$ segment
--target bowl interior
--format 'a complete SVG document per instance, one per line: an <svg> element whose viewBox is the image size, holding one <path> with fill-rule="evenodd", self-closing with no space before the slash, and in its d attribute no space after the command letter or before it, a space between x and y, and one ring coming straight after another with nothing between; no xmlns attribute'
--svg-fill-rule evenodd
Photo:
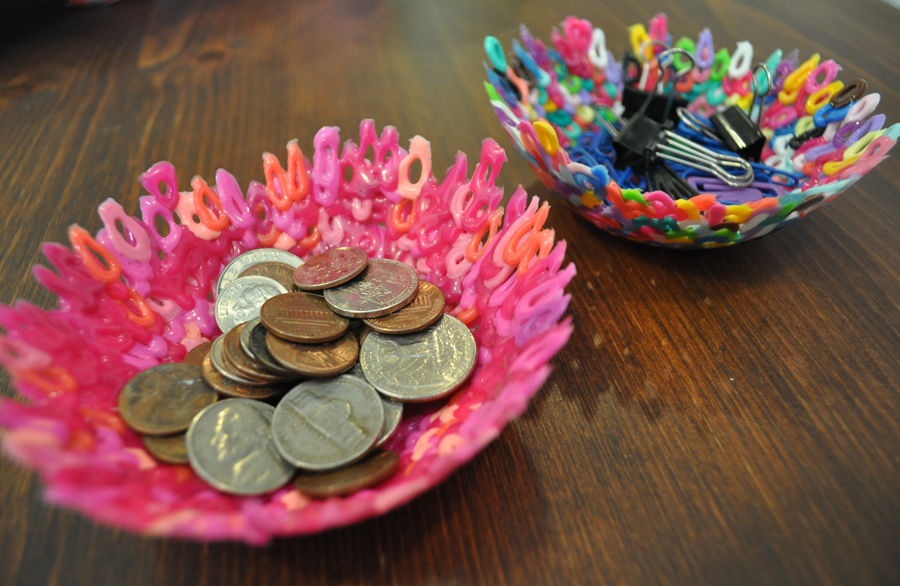
<svg viewBox="0 0 900 586"><path fill-rule="evenodd" d="M884 159L900 135L900 125L886 126L884 115L875 112L881 96L867 88L863 80L839 80L839 65L816 54L803 59L796 50L786 54L780 49L762 53L748 42L739 42L734 50L714 47L712 33L706 28L695 38L670 35L665 14L659 14L646 26L640 23L628 28L628 48L618 62L606 45L605 33L586 20L570 17L552 31L550 44L534 38L524 25L506 53L496 38L485 39L487 80L485 84L492 106L519 155L526 159L541 181L601 229L644 243L675 248L706 248L733 244L766 235L825 205ZM667 122L677 136L691 140L691 147L660 133L663 129L645 121ZM720 160L721 154L759 158L750 164ZM697 162L693 144L711 151L714 159ZM738 175L741 185L731 185Z"/></svg>
<svg viewBox="0 0 900 586"><path fill-rule="evenodd" d="M359 144L348 140L339 151L338 128L324 128L315 136L313 161L304 157L296 141L289 143L285 167L273 154L264 155L265 183L251 182L245 194L232 175L220 169L212 186L195 176L190 191L181 192L174 166L159 162L140 177L148 194L140 199L141 218L130 216L112 199L98 209L104 226L93 236L76 225L69 229L70 246L47 242L42 249L52 267L34 266L35 278L59 297L59 308L44 310L19 300L13 307L0 306L0 357L24 401L4 400L0 406L5 449L11 456L42 474L49 500L76 509L99 521L142 533L204 539L236 539L262 544L276 535L309 533L362 520L403 504L439 482L487 445L511 419L519 415L550 372L548 362L571 334L571 320L562 318L570 298L563 289L575 274L574 265L563 266L565 242L554 243L552 231L543 229L548 207L518 188L505 208L499 205L504 190L494 183L506 154L488 138L471 176L463 153L440 182L431 173L430 146L421 136L412 139L409 150L400 148L396 130L388 126L378 135L371 120L361 123ZM447 399L409 407L397 435L384 447L400 454L400 471L379 486L347 496L312 501L290 485L260 497L239 497L217 492L186 466L163 465L149 456L137 435L124 425L115 408L120 390L137 372L161 363L181 360L192 347L220 335L211 312L218 275L228 261L249 249L273 246L307 257L337 246L362 247L370 257L402 260L444 292L448 310L471 328L478 346L477 367L466 385ZM414 160L421 160L422 176L413 184L408 169Z"/></svg>

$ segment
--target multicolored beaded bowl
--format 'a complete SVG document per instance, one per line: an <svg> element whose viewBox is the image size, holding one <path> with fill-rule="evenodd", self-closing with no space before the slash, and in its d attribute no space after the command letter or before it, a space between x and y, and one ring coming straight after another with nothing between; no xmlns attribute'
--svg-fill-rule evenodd
<svg viewBox="0 0 900 586"><path fill-rule="evenodd" d="M572 16L551 32L551 47L534 38L524 26L508 60L499 40L490 36L485 41L488 81L484 83L494 109L517 152L526 159L540 179L593 224L611 233L651 245L674 248L705 248L729 245L761 237L820 208L852 185L884 158L900 136L900 124L884 129L885 116L873 113L880 100L879 93L866 93L863 79L845 84L836 79L840 66L815 54L801 64L797 50L787 55L776 49L765 61L766 67L753 67L753 45L743 41L731 55L725 47L715 52L710 31L704 28L697 41L683 36L663 55L672 42L665 15L660 13L645 27L642 23L629 28L630 52L620 65L606 49L604 31ZM676 133L720 154L729 151L705 132L714 130L709 117L734 115L756 122L761 156L753 164L750 185L735 186L692 165L666 161L669 169L660 175L657 159L647 156L643 137L631 143L621 137L623 112L631 115L645 107L662 108L659 121L671 120ZM633 154L636 165L629 164L625 154ZM755 100L754 90L762 94L762 101Z"/></svg>
<svg viewBox="0 0 900 586"><path fill-rule="evenodd" d="M563 290L576 273L573 263L563 267L565 248L543 224L549 207L518 188L503 209L503 188L494 184L506 155L494 140L484 140L480 159L469 179L466 155L461 153L440 183L431 173L430 143L417 135L408 152L399 146L397 130L387 126L379 137L371 120L362 121L359 145L348 140L339 152L339 129L327 127L317 132L312 165L294 140L287 147L287 170L272 153L263 155L266 184L251 181L245 197L233 175L219 169L213 186L194 176L191 191L181 192L173 165L156 163L139 178L149 194L140 198L141 218L130 217L112 198L98 207L104 226L94 237L78 225L69 228L70 247L47 242L42 250L56 271L35 265L34 278L59 297L59 308L47 311L19 300L13 307L0 306L0 323L7 333L0 338L0 359L26 403L5 399L0 406L6 453L42 474L50 501L78 510L97 520L140 533L206 540L232 539L261 544L275 536L310 533L363 520L395 508L436 485L491 442L509 421L521 414L550 371L548 363L572 334L571 318L562 318L571 297ZM238 497L216 491L189 468L156 462L117 413L117 397L124 384L140 371L161 363L180 361L191 348L220 334L212 313L214 285L223 266L238 254L259 247L278 247L305 258L337 246L360 246L373 258L401 259L445 293L448 311L472 328L478 347L477 367L467 385L447 400L411 407L398 433L384 447L400 454L400 471L379 486L345 497L311 500L289 485L262 497ZM415 184L409 180L409 166L421 160L422 175ZM370 146L375 160L364 158Z"/></svg>

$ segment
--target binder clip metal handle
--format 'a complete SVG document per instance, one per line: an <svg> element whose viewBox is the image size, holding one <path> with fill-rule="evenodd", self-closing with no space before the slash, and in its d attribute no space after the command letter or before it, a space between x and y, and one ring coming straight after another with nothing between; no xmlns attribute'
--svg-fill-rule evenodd
<svg viewBox="0 0 900 586"><path fill-rule="evenodd" d="M655 155L659 158L685 165L716 177L731 187L744 187L753 182L754 176L753 169L749 162L741 158L722 154L709 149L665 129L655 149ZM733 173L728 170L733 169L740 173Z"/></svg>

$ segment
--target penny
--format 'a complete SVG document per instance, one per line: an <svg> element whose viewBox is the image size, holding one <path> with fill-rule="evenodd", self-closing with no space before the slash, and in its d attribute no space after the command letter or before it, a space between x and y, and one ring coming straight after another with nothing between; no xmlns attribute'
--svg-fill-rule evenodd
<svg viewBox="0 0 900 586"><path fill-rule="evenodd" d="M369 261L366 251L359 248L343 247L331 249L308 259L304 264L297 268L293 275L293 282L300 290L322 290L340 285L352 279L364 271Z"/></svg>
<svg viewBox="0 0 900 586"><path fill-rule="evenodd" d="M213 366L211 356L207 354L201 366L201 373L205 381L220 394L229 397L263 400L288 391L294 383L286 383L279 385L269 385L253 386L241 384L225 377Z"/></svg>
<svg viewBox="0 0 900 586"><path fill-rule="evenodd" d="M269 351L266 342L267 331L261 323L257 323L253 328L250 334L251 340L250 339L251 349L253 354L259 362L266 366L273 373L284 375L295 375L296 373L283 367L281 364L276 361ZM248 324L242 332L242 333L252 325Z"/></svg>
<svg viewBox="0 0 900 586"><path fill-rule="evenodd" d="M260 311L260 320L268 331L284 339L307 344L331 341L344 335L349 327L349 319L333 312L322 297L301 291L288 293L274 297L265 302Z"/></svg>
<svg viewBox="0 0 900 586"><path fill-rule="evenodd" d="M366 338L360 353L360 361L366 380L384 395L405 402L418 402L438 399L451 393L462 385L474 369L477 352L475 340L468 328L456 318L445 314L437 323L422 331L403 335L387 335L372 331Z"/></svg>
<svg viewBox="0 0 900 586"><path fill-rule="evenodd" d="M415 270L400 261L372 259L365 270L355 279L337 287L325 290L325 299L332 310L341 315L357 318L379 317L395 311L406 305L415 297L418 285L418 280Z"/></svg>
<svg viewBox="0 0 900 586"><path fill-rule="evenodd" d="M279 402L272 419L272 432L278 452L294 466L308 470L328 470L347 465L363 457L374 445L380 436L384 425L384 413L378 394L372 386L356 377L342 376L325 380L307 381L294 388Z"/></svg>
<svg viewBox="0 0 900 586"><path fill-rule="evenodd" d="M203 409L218 399L216 393L203 379L199 368L193 365L180 363L170 363L153 367L139 373L126 384L119 395L118 406L121 417L136 432L146 435L170 435L182 432L187 429L194 416Z"/></svg>
<svg viewBox="0 0 900 586"><path fill-rule="evenodd" d="M148 436L142 436L143 443L148 452L156 459L165 463L174 464L187 464L188 460L186 442L186 435L182 433L176 435L160 437Z"/></svg>
<svg viewBox="0 0 900 586"><path fill-rule="evenodd" d="M442 316L445 300L442 291L435 285L426 281L420 281L418 291L413 301L398 311L381 317L368 318L363 321L375 331L388 334L403 334L410 333L424 329L436 322Z"/></svg>
<svg viewBox="0 0 900 586"><path fill-rule="evenodd" d="M281 339L269 332L266 337L267 348L275 360L285 368L306 376L317 377L327 377L339 374L349 369L356 361L359 355L359 344L353 335L349 333L337 340L321 344L313 345L301 344Z"/></svg>
<svg viewBox="0 0 900 586"><path fill-rule="evenodd" d="M188 364L192 364L199 367L201 364L205 355L208 354L212 345L212 341L207 341L195 347L190 351L186 355L182 361L182 363Z"/></svg>
<svg viewBox="0 0 900 586"><path fill-rule="evenodd" d="M333 496L345 496L376 485L391 477L399 467L399 457L396 453L391 451L379 450L362 461L352 466L329 472L314 474L299 474L294 481L294 486L301 492L310 497L321 499Z"/></svg>
<svg viewBox="0 0 900 586"><path fill-rule="evenodd" d="M266 381L256 380L243 376L237 371L225 360L224 353L224 336L220 336L212 344L209 355L211 363L215 370L228 379L239 384L247 386L261 386L266 384Z"/></svg>
<svg viewBox="0 0 900 586"><path fill-rule="evenodd" d="M278 282L266 277L255 276L237 279L225 287L217 298L215 304L215 319L221 331L225 333L238 324L247 322L259 316L260 308L266 300L277 295L287 293L287 289Z"/></svg>
<svg viewBox="0 0 900 586"><path fill-rule="evenodd" d="M227 286L238 278L241 273L251 266L265 262L276 262L283 263L296 268L303 264L303 260L293 254L279 249L269 248L260 248L242 254L235 258L224 268L219 277L216 291L218 297Z"/></svg>
<svg viewBox="0 0 900 586"><path fill-rule="evenodd" d="M242 278L252 276L262 276L270 278L280 283L289 291L293 289L294 285L293 277L296 269L290 265L279 262L263 262L249 267L240 274L238 278Z"/></svg>
<svg viewBox="0 0 900 586"><path fill-rule="evenodd" d="M287 377L277 374L271 373L260 363L254 361L242 350L240 343L240 333L246 324L240 324L223 337L222 351L225 362L242 376L246 376L248 380L257 380L272 383L285 381ZM295 374L292 378L298 378Z"/></svg>
<svg viewBox="0 0 900 586"><path fill-rule="evenodd" d="M227 399L209 407L198 414L191 424L186 437L188 453L190 464L197 474L217 489L233 494L246 495L263 494L279 488L289 481L295 472L294 468L279 455L272 438L271 424L274 408L264 403L245 399Z"/></svg>

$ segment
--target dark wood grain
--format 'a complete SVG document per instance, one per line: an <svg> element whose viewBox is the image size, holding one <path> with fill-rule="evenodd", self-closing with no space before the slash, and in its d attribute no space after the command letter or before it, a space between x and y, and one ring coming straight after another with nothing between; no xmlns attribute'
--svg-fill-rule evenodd
<svg viewBox="0 0 900 586"><path fill-rule="evenodd" d="M97 525L77 514L45 505L39 479L5 458L0 463L0 584L418 584L899 584L900 580L900 255L899 165L891 158L835 202L788 229L731 249L695 253L654 250L603 234L562 205L513 154L500 179L510 194L516 183L555 203L549 224L566 240L579 272L571 287L575 335L554 361L555 371L527 412L478 457L435 490L384 517L317 536L277 540L265 549L142 538ZM186 182L193 172L209 178L222 166L245 183L262 179L261 152L279 152L295 136L308 151L319 127L337 124L351 137L363 117L398 127L403 141L419 133L431 141L437 170L449 166L457 149L475 157L485 136L509 146L484 97L481 41L489 33L508 43L521 21L542 38L570 12L604 27L611 48L622 51L626 27L664 9L676 37L710 26L718 48L749 38L761 54L778 47L833 57L845 68L841 78L864 77L882 96L881 108L891 122L899 120L898 10L882 2L685 0L602 5L596 2L371 1L127 0L108 8L72 9L0 38L0 202L0 302L22 298L47 307L54 302L28 274L44 240L63 241L70 222L98 230L97 204L116 197L131 214L137 209L138 175L158 159L172 161ZM13 395L4 374L1 393Z"/></svg>

